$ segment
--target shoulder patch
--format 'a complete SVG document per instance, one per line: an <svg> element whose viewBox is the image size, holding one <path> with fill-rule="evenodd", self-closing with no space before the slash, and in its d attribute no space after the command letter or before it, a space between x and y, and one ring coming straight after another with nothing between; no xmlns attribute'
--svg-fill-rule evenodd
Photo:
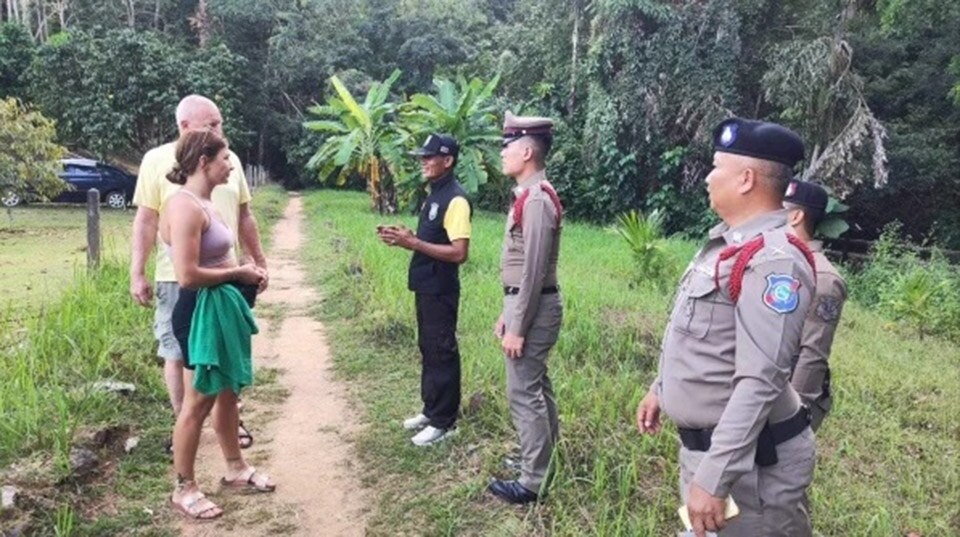
<svg viewBox="0 0 960 537"><path fill-rule="evenodd" d="M772 273L766 276L767 285L762 298L764 305L776 312L783 314L795 311L799 304L799 291L801 284L799 280L792 275Z"/></svg>
<svg viewBox="0 0 960 537"><path fill-rule="evenodd" d="M816 307L815 312L818 318L827 323L833 323L840 317L840 299L835 296L828 295L820 298Z"/></svg>

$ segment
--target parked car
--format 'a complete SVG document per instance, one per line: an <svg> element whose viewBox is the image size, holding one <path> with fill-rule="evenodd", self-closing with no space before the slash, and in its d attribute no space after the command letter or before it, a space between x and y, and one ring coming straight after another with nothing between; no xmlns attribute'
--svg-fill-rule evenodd
<svg viewBox="0 0 960 537"><path fill-rule="evenodd" d="M104 203L113 209L125 209L132 199L136 184L136 177L116 167L90 159L76 158L62 159L63 171L58 175L71 186L51 201L55 202L76 203L86 203L87 192L93 188L97 188ZM10 207L18 205L24 201L20 195L12 192L8 192L0 196L0 203L5 206Z"/></svg>

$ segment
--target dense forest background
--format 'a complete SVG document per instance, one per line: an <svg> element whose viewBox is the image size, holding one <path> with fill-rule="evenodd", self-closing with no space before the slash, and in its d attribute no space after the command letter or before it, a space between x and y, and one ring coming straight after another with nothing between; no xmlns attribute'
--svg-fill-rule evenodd
<svg viewBox="0 0 960 537"><path fill-rule="evenodd" d="M304 129L310 106L328 99L333 74L360 96L399 69L401 77L389 88L397 102L415 93L434 91L434 77L499 79L493 103L496 111L549 115L560 121L549 172L573 216L604 223L630 208L662 211L669 232L699 233L712 222L701 185L709 166L711 127L730 114L783 122L803 134L809 147L802 177L826 184L849 205L850 235L872 238L890 221L899 220L910 235L948 248L960 248L960 38L960 1L954 0L6 0L0 6L0 98L13 96L56 121L58 141L74 151L135 164L146 149L175 137L173 110L180 97L194 91L213 97L222 108L233 147L245 162L261 164L289 187L317 184L317 172L305 166L324 141L324 134ZM489 207L501 203L502 178L482 184L478 198Z"/></svg>

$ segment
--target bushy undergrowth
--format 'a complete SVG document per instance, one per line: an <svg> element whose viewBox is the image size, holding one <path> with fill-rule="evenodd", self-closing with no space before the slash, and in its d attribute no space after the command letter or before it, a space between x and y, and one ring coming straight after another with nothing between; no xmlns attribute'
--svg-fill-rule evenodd
<svg viewBox="0 0 960 537"><path fill-rule="evenodd" d="M616 229L617 233L624 239L632 255L635 267L635 277L638 284L650 284L663 290L677 280L678 263L669 255L663 229L664 216L660 211L654 210L645 215L633 210L618 216L617 221L619 225Z"/></svg>
<svg viewBox="0 0 960 537"><path fill-rule="evenodd" d="M865 306L878 309L922 338L931 335L947 338L955 341L960 339L960 271L950 264L942 252L936 249L924 260L901 234L901 228L897 223L887 227L872 249L867 264L852 277L853 298Z"/></svg>

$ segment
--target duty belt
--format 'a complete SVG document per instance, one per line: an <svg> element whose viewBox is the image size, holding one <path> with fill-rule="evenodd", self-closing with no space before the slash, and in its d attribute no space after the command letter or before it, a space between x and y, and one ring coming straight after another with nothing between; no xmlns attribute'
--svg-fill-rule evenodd
<svg viewBox="0 0 960 537"><path fill-rule="evenodd" d="M775 465L778 461L776 446L793 438L801 433L809 426L811 418L809 409L802 405L798 412L786 420L772 424L768 423L762 428L758 437L755 461L757 465L763 467ZM704 452L710 450L713 428L701 429L695 429L677 428L683 445L687 450Z"/></svg>
<svg viewBox="0 0 960 537"><path fill-rule="evenodd" d="M559 293L560 289L558 285L543 287L541 291L541 295L546 295L555 294ZM516 287L504 286L503 290L505 295L516 295L520 293L520 288Z"/></svg>

